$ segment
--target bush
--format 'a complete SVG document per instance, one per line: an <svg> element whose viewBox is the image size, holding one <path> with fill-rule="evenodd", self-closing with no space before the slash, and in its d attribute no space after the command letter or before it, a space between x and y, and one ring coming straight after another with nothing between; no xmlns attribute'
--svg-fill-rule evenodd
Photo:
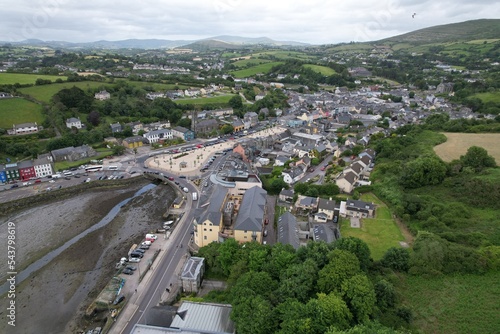
<svg viewBox="0 0 500 334"><path fill-rule="evenodd" d="M404 248L391 247L387 250L382 259L381 262L382 265L397 271L407 272L409 268L410 254L408 250Z"/></svg>

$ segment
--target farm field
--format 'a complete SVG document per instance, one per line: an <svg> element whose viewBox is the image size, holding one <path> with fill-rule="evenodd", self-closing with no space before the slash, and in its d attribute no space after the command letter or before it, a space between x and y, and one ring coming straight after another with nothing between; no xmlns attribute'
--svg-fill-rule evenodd
<svg viewBox="0 0 500 334"><path fill-rule="evenodd" d="M498 298L500 294L500 272L491 272L484 275L464 275L435 277L401 276L395 283L402 297L403 304L411 308L414 315L413 324L423 333L439 333L470 334L497 333L500 327L500 323Z"/></svg>
<svg viewBox="0 0 500 334"><path fill-rule="evenodd" d="M340 228L340 232L343 237L347 237L349 236L356 237L366 242L371 252L372 258L375 260L380 260L386 251L392 247L400 247L399 241L406 241L402 233L398 227L386 205L381 202L374 194L364 194L361 199L368 202L372 202L377 205L375 218L365 218L361 219L361 228L350 228L350 219L342 219Z"/></svg>
<svg viewBox="0 0 500 334"><path fill-rule="evenodd" d="M255 66L266 63L272 62L271 60L265 59L261 59L252 58L248 59L245 59L236 61L233 63L232 64L237 67L242 68L248 66Z"/></svg>
<svg viewBox="0 0 500 334"><path fill-rule="evenodd" d="M486 93L478 93L473 96L474 97L476 97L482 100L483 103L491 102L500 103L500 93L496 92L497 93L492 93L488 92Z"/></svg>
<svg viewBox="0 0 500 334"><path fill-rule="evenodd" d="M498 144L500 141L500 134L495 133L489 134L459 133L442 133L447 137L447 141L434 147L434 150L439 157L444 161L449 162L455 159L459 159L461 155L464 155L469 147L474 146L478 146L487 150L490 155L494 157L497 164L500 164L500 145Z"/></svg>
<svg viewBox="0 0 500 334"><path fill-rule="evenodd" d="M39 125L44 122L44 117L42 113L43 107L33 102L20 98L10 98L6 99L0 99L0 127L5 129L12 128L13 124L18 124L30 122L35 122Z"/></svg>
<svg viewBox="0 0 500 334"><path fill-rule="evenodd" d="M0 73L0 85L7 84L35 84L36 80L39 78L46 80L50 80L53 82L58 79L67 80L67 76L45 75L32 74L10 73Z"/></svg>
<svg viewBox="0 0 500 334"><path fill-rule="evenodd" d="M95 89L101 87L105 87L111 85L101 82L87 81L77 82L57 83L53 84L30 87L18 89L21 93L29 95L35 99L42 102L49 103L51 98L62 89L69 88L75 86L85 91L87 89Z"/></svg>
<svg viewBox="0 0 500 334"><path fill-rule="evenodd" d="M259 65L246 69L239 70L231 72L236 78L242 78L251 76L255 75L259 73L266 73L270 71L272 67L282 64L284 62L270 62L263 64Z"/></svg>
<svg viewBox="0 0 500 334"><path fill-rule="evenodd" d="M196 105L217 104L227 104L229 101L234 95L230 94L232 95L224 95L212 97L201 98L181 99L177 99L173 101L177 104L191 104Z"/></svg>
<svg viewBox="0 0 500 334"><path fill-rule="evenodd" d="M330 76L336 73L337 72L333 69L326 66L317 65L311 64L304 64L303 67L308 68L316 72L318 72L325 76Z"/></svg>

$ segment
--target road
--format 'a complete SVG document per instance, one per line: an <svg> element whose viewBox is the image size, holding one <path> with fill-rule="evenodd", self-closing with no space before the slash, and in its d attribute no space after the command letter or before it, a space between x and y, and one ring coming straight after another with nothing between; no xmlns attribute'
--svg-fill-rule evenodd
<svg viewBox="0 0 500 334"><path fill-rule="evenodd" d="M161 301L161 297L167 287L178 282L177 269L179 264L188 251L188 247L191 240L192 223L194 216L194 209L199 206L200 201L193 201L190 195L193 192L198 192L198 189L186 179L178 178L174 180L180 184L172 186L181 188L186 187L189 191L184 209L185 214L182 217L174 231L165 244L165 248L162 252L157 260L153 265L151 275L148 281L141 284L138 290L137 300L129 302L126 307L129 309L122 312L122 316L109 333L130 333L136 323L147 324L147 314L152 307L157 305ZM169 174L164 171L160 171L166 176L175 176ZM159 170L149 169L148 172L160 172ZM121 325L117 323L127 321L126 325Z"/></svg>

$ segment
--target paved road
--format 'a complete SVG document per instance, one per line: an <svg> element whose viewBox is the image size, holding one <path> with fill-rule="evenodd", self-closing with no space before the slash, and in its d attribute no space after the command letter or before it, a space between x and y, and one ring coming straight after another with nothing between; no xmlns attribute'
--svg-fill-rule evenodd
<svg viewBox="0 0 500 334"><path fill-rule="evenodd" d="M189 244L191 240L192 223L194 216L194 208L198 207L201 201L193 201L190 195L193 192L197 192L197 188L186 179L175 178L175 181L179 183L178 187L186 187L190 190L186 195L187 199L184 214L166 244L166 248L153 265L151 276L148 281L141 284L138 290L138 296L136 300L129 302L126 307L127 308L112 329L110 333L130 333L134 325L138 323L144 324L147 323L147 314L152 307L157 305L161 301L161 297L166 288L173 284L177 283L178 278L176 270L183 257L187 254ZM150 172L159 172L159 170L149 169ZM167 177L172 175L162 171ZM128 321L124 326L123 321Z"/></svg>

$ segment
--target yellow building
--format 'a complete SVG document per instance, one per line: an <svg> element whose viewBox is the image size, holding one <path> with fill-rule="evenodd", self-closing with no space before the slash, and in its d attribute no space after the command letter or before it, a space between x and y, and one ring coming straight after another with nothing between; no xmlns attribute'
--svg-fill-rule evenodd
<svg viewBox="0 0 500 334"><path fill-rule="evenodd" d="M131 149L139 147L142 147L144 142L144 138L141 136L132 136L134 137L130 137L123 139L122 144L125 147Z"/></svg>
<svg viewBox="0 0 500 334"><path fill-rule="evenodd" d="M205 212L201 215L193 220L194 236L194 240L197 246L202 247L214 242L218 242L220 229L223 223L223 206L226 201L227 195L227 189L221 186L217 186L213 193L212 197L210 199L210 203Z"/></svg>
<svg viewBox="0 0 500 334"><path fill-rule="evenodd" d="M239 207L235 223L234 224L234 239L241 243L252 241L262 242L262 232L264 228L264 222L266 211L266 202L267 192L263 189L257 186L254 186L246 191Z"/></svg>

